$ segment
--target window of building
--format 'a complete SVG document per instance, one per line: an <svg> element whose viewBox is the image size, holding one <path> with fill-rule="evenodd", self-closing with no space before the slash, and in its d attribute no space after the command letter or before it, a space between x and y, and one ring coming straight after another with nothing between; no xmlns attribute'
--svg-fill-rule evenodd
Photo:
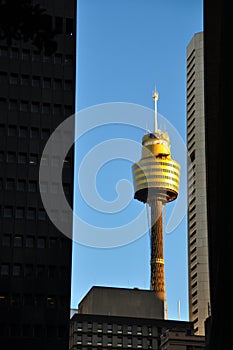
<svg viewBox="0 0 233 350"><path fill-rule="evenodd" d="M92 335L88 334L87 337L87 344L90 345L92 344Z"/></svg>
<svg viewBox="0 0 233 350"><path fill-rule="evenodd" d="M28 111L28 107L29 105L27 101L20 101L20 111L23 112L27 112Z"/></svg>
<svg viewBox="0 0 233 350"><path fill-rule="evenodd" d="M0 97L0 107L1 111L2 111L6 110L7 102L6 98L4 98Z"/></svg>
<svg viewBox="0 0 233 350"><path fill-rule="evenodd" d="M37 265L36 268L36 273L37 277L40 277L45 276L45 271L46 273L45 266L43 265Z"/></svg>
<svg viewBox="0 0 233 350"><path fill-rule="evenodd" d="M37 242L37 247L40 248L45 248L46 245L46 241L44 237L38 237Z"/></svg>
<svg viewBox="0 0 233 350"><path fill-rule="evenodd" d="M44 54L43 57L43 62L48 63L52 62L51 61L51 56Z"/></svg>
<svg viewBox="0 0 233 350"><path fill-rule="evenodd" d="M13 276L20 276L22 271L22 266L19 264L13 264L12 272Z"/></svg>
<svg viewBox="0 0 233 350"><path fill-rule="evenodd" d="M41 139L46 140L49 138L50 134L50 129L42 128L41 133Z"/></svg>
<svg viewBox="0 0 233 350"><path fill-rule="evenodd" d="M38 163L38 155L36 154L30 153L29 158L29 164L32 165L37 165Z"/></svg>
<svg viewBox="0 0 233 350"><path fill-rule="evenodd" d="M87 327L88 331L92 331L92 323L90 322L88 322Z"/></svg>
<svg viewBox="0 0 233 350"><path fill-rule="evenodd" d="M53 84L54 89L59 89L57 90L62 89L62 79L55 78Z"/></svg>
<svg viewBox="0 0 233 350"><path fill-rule="evenodd" d="M7 152L7 162L10 163L15 163L16 161L16 153L14 152Z"/></svg>
<svg viewBox="0 0 233 350"><path fill-rule="evenodd" d="M77 344L82 344L82 336L83 335L79 334L77 336Z"/></svg>
<svg viewBox="0 0 233 350"><path fill-rule="evenodd" d="M66 18L65 22L66 26L65 30L65 34L68 35L72 36L73 34L73 19L71 18Z"/></svg>
<svg viewBox="0 0 233 350"><path fill-rule="evenodd" d="M46 220L46 211L43 209L39 209L38 212L38 219L42 221Z"/></svg>
<svg viewBox="0 0 233 350"><path fill-rule="evenodd" d="M108 336L107 339L107 344L108 346L112 346L112 336Z"/></svg>
<svg viewBox="0 0 233 350"><path fill-rule="evenodd" d="M120 347L118 346L122 347L123 343L123 341L122 337L117 337L117 346Z"/></svg>
<svg viewBox="0 0 233 350"><path fill-rule="evenodd" d="M27 75L23 74L21 77L21 85L24 86L29 86L30 78L29 80L29 75Z"/></svg>
<svg viewBox="0 0 233 350"><path fill-rule="evenodd" d="M54 63L57 64L61 64L62 62L62 54L58 53L57 52L54 56Z"/></svg>
<svg viewBox="0 0 233 350"><path fill-rule="evenodd" d="M20 295L18 294L13 294L11 297L11 305L15 307L19 306L20 304Z"/></svg>
<svg viewBox="0 0 233 350"><path fill-rule="evenodd" d="M9 80L11 85L17 85L18 83L18 74L16 74L12 73L11 75L10 73L10 79Z"/></svg>
<svg viewBox="0 0 233 350"><path fill-rule="evenodd" d="M39 128L33 127L31 127L30 130L30 138L39 138Z"/></svg>
<svg viewBox="0 0 233 350"><path fill-rule="evenodd" d="M46 299L47 306L52 307L54 307L56 303L56 300L54 296L48 296Z"/></svg>
<svg viewBox="0 0 233 350"><path fill-rule="evenodd" d="M23 138L27 138L28 128L23 126L20 126L19 129L19 137Z"/></svg>
<svg viewBox="0 0 233 350"><path fill-rule="evenodd" d="M17 191L22 191L23 193L26 189L26 180L21 180L20 178L17 182Z"/></svg>
<svg viewBox="0 0 233 350"><path fill-rule="evenodd" d="M8 55L8 47L1 46L0 49L0 56L3 57L7 57Z"/></svg>
<svg viewBox="0 0 233 350"><path fill-rule="evenodd" d="M36 192L37 190L37 182L35 181L29 181L28 184L28 191L31 192Z"/></svg>
<svg viewBox="0 0 233 350"><path fill-rule="evenodd" d="M132 347L132 339L133 338L129 337L127 339L127 345L128 347Z"/></svg>
<svg viewBox="0 0 233 350"><path fill-rule="evenodd" d="M31 105L31 112L34 113L39 113L40 111L40 103L38 102L32 102Z"/></svg>
<svg viewBox="0 0 233 350"><path fill-rule="evenodd" d="M16 210L16 216L15 214L16 218L17 219L23 219L24 218L25 210L23 207L17 207Z"/></svg>
<svg viewBox="0 0 233 350"><path fill-rule="evenodd" d="M15 180L13 179L7 178L6 181L6 189L9 190L14 190L15 186Z"/></svg>
<svg viewBox="0 0 233 350"><path fill-rule="evenodd" d="M35 220L36 218L36 209L31 207L27 209L27 219L31 220Z"/></svg>
<svg viewBox="0 0 233 350"><path fill-rule="evenodd" d="M122 333L123 331L123 326L119 324L117 326L117 333Z"/></svg>
<svg viewBox="0 0 233 350"><path fill-rule="evenodd" d="M54 104L53 109L53 114L57 115L61 114L62 108L61 104Z"/></svg>
<svg viewBox="0 0 233 350"><path fill-rule="evenodd" d="M65 105L64 108L64 112L65 116L70 116L72 113L72 106L68 105Z"/></svg>
<svg viewBox="0 0 233 350"><path fill-rule="evenodd" d="M27 154L25 153L19 153L18 156L18 163L21 164L26 164L27 160Z"/></svg>
<svg viewBox="0 0 233 350"><path fill-rule="evenodd" d="M22 51L22 60L28 61L30 58L30 50L24 49Z"/></svg>
<svg viewBox="0 0 233 350"><path fill-rule="evenodd" d="M65 54L65 59L64 62L65 60L65 64L72 64L73 60L73 56L68 54L66 56Z"/></svg>
<svg viewBox="0 0 233 350"><path fill-rule="evenodd" d="M132 325L128 325L127 328L127 333L131 334L132 332Z"/></svg>
<svg viewBox="0 0 233 350"><path fill-rule="evenodd" d="M51 78L44 77L43 80L43 88L51 88Z"/></svg>
<svg viewBox="0 0 233 350"><path fill-rule="evenodd" d="M25 277L29 277L33 276L33 265L31 264L26 264L24 267L24 275Z"/></svg>
<svg viewBox="0 0 233 350"><path fill-rule="evenodd" d="M11 58L14 59L18 59L19 57L19 49L17 48L11 48L10 55Z"/></svg>
<svg viewBox="0 0 233 350"><path fill-rule="evenodd" d="M45 114L49 114L50 112L50 104L48 103L43 103L42 106L42 113Z"/></svg>
<svg viewBox="0 0 233 350"><path fill-rule="evenodd" d="M41 57L40 56L40 52L38 51L33 51L32 56L32 60L35 62L39 62Z"/></svg>
<svg viewBox="0 0 233 350"><path fill-rule="evenodd" d="M143 326L139 325L137 327L137 334L142 334L142 327Z"/></svg>
<svg viewBox="0 0 233 350"><path fill-rule="evenodd" d="M107 327L107 332L112 332L112 328L113 330L112 324L108 324Z"/></svg>
<svg viewBox="0 0 233 350"><path fill-rule="evenodd" d="M57 247L57 238L53 237L50 237L49 240L49 247L52 248Z"/></svg>
<svg viewBox="0 0 233 350"><path fill-rule="evenodd" d="M4 160L4 152L2 151L0 151L0 162L3 162Z"/></svg>
<svg viewBox="0 0 233 350"><path fill-rule="evenodd" d="M1 271L0 269L1 275L2 276L9 276L10 272L10 265L8 264L2 264L1 267Z"/></svg>
<svg viewBox="0 0 233 350"><path fill-rule="evenodd" d="M5 125L4 124L0 124L0 135L1 137L5 135Z"/></svg>
<svg viewBox="0 0 233 350"><path fill-rule="evenodd" d="M54 266L48 266L48 277L50 278L54 278L56 274L56 267Z"/></svg>
<svg viewBox="0 0 233 350"><path fill-rule="evenodd" d="M13 136L14 138L17 134L17 130L16 126L10 125L8 127L8 136Z"/></svg>
<svg viewBox="0 0 233 350"><path fill-rule="evenodd" d="M65 80L64 85L64 90L71 91L72 89L72 80Z"/></svg>
<svg viewBox="0 0 233 350"><path fill-rule="evenodd" d="M12 111L16 111L17 110L17 106L18 104L16 99L10 99L9 102L9 109Z"/></svg>
<svg viewBox="0 0 233 350"><path fill-rule="evenodd" d="M97 338L97 345L102 345L103 340L102 335L98 335Z"/></svg>
<svg viewBox="0 0 233 350"><path fill-rule="evenodd" d="M142 346L142 338L137 338L137 348L141 348Z"/></svg>
<svg viewBox="0 0 233 350"><path fill-rule="evenodd" d="M34 237L32 236L26 236L25 241L25 247L29 248L33 248L34 246Z"/></svg>
<svg viewBox="0 0 233 350"><path fill-rule="evenodd" d="M10 247L11 245L11 235L9 234L4 234L2 237L2 246L6 247Z"/></svg>
<svg viewBox="0 0 233 350"><path fill-rule="evenodd" d="M82 322L77 322L77 329L78 331L82 331L83 327L83 326Z"/></svg>
<svg viewBox="0 0 233 350"><path fill-rule="evenodd" d="M21 235L15 235L14 240L14 247L22 247L23 245L23 236Z"/></svg>
<svg viewBox="0 0 233 350"><path fill-rule="evenodd" d="M102 332L103 330L103 324L102 323L98 323L97 328L97 332Z"/></svg>
<svg viewBox="0 0 233 350"><path fill-rule="evenodd" d="M3 214L4 217L7 218L12 218L13 216L13 207L7 206L8 207L4 207Z"/></svg>

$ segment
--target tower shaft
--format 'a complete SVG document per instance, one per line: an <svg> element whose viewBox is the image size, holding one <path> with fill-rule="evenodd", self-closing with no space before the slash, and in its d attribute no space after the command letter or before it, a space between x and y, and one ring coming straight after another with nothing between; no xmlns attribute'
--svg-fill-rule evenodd
<svg viewBox="0 0 233 350"><path fill-rule="evenodd" d="M162 205L162 201L156 198L149 201L149 205L151 210L151 290L155 291L159 299L165 301L165 287L164 268L164 264L163 241L163 228Z"/></svg>

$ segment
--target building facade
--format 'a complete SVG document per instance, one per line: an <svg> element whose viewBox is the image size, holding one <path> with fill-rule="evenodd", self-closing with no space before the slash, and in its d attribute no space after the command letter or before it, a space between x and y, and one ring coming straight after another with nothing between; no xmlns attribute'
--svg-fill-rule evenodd
<svg viewBox="0 0 233 350"><path fill-rule="evenodd" d="M190 321L194 322L195 335L205 335L205 319L209 316L210 308L209 278L208 255L207 209L206 190L206 167L205 144L204 86L204 77L203 32L195 34L187 46L186 54L187 64L186 68L187 72L187 82L186 80L187 96L187 141L188 157L187 161L188 167L187 173L188 231L188 253L189 317Z"/></svg>
<svg viewBox="0 0 233 350"><path fill-rule="evenodd" d="M62 350L68 349L69 335L71 276L72 231L65 235L55 226L48 216L41 199L40 190L56 196L59 187L58 183L43 183L39 188L39 170L42 153L48 139L57 126L75 111L76 13L76 1L55 0L34 0L32 6L37 5L44 11L40 24L27 16L24 28L30 23L29 32L38 24L37 33L40 33L40 26L46 24L47 32L43 32L46 37L50 38L51 30L55 30L54 41L57 45L55 50L45 50L38 40L45 40L41 37L34 40L22 40L15 37L10 41L4 38L0 40L0 209L0 346L2 350L19 348L26 349L50 349ZM73 200L73 173L74 153L72 148L64 161L62 179L64 192L71 207ZM47 166L47 162L55 169L62 160L50 154L43 165ZM52 48L53 40L48 43L47 49ZM20 16L25 13L24 8Z"/></svg>
<svg viewBox="0 0 233 350"><path fill-rule="evenodd" d="M205 348L205 336L189 334L191 333L187 330L172 329L168 329L162 334L161 339L161 344L160 349L163 350L204 350Z"/></svg>
<svg viewBox="0 0 233 350"><path fill-rule="evenodd" d="M193 324L187 321L165 320L164 318L163 305L157 297L155 292L150 290L146 290L104 287L92 287L90 290L78 305L78 312L73 313L70 322L70 350L105 350L110 349L115 350L120 348L125 349L151 349L156 350L160 349L161 341L161 336L166 330L174 328L178 330L187 332L189 335L193 334Z"/></svg>

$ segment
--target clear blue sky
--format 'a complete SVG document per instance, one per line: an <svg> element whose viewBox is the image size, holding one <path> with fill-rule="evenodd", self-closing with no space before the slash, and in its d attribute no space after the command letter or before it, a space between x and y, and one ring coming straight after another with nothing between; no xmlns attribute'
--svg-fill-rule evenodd
<svg viewBox="0 0 233 350"><path fill-rule="evenodd" d="M87 223L95 227L109 229L107 237L115 236L119 226L131 223L146 207L133 199L131 166L132 158L129 154L132 140L140 145L142 136L151 128L150 121L146 111L153 109L152 94L155 84L159 93L158 111L161 116L159 128L165 127L168 131L170 123L174 134L171 138L171 149L173 158L185 165L185 153L179 152L174 144L179 137L185 146L186 140L186 48L195 33L203 30L203 0L79 0L77 8L77 90L76 111L87 111L82 115L77 114L76 124L77 130L89 119L88 111L94 111L90 118L94 118L97 124L76 141L75 200L74 209L77 216ZM82 226L76 225L74 229L71 308L77 308L78 303L93 285L131 288L136 287L143 289L150 289L150 256L149 233L134 235L113 243L99 243L97 232L93 240L88 240L91 233L83 231ZM178 319L178 300L180 300L180 320L188 320L187 246L187 218L185 212L170 232L164 232L164 248L166 289L169 319ZM125 121L114 125L114 113L111 115L111 108L115 109L117 102L125 112ZM135 119L145 130L131 124L127 118L135 105ZM186 170L182 168L182 202L186 201L185 193ZM124 197L121 202L117 195L118 185L123 178L128 181L122 184L120 195ZM173 202L166 206L166 222L171 214ZM108 113L110 124L102 125L103 119ZM137 161L140 157L139 147L134 155ZM142 119L145 108L145 121ZM98 172L98 161L101 166ZM183 203L183 211L187 203Z"/></svg>

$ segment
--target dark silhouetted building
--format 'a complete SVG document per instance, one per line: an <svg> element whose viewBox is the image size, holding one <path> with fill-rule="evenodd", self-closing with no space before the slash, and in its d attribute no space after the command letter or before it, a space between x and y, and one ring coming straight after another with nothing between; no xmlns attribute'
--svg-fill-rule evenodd
<svg viewBox="0 0 233 350"><path fill-rule="evenodd" d="M69 345L69 326L70 312L72 245L72 231L65 235L51 222L42 203L39 187L39 169L42 153L47 140L58 125L75 111L75 73L76 51L76 1L54 0L34 0L32 6L39 4L44 11L42 17L38 16L30 17L31 12L24 8L20 10L20 6L31 1L17 1L17 8L11 8L13 18L22 18L26 21L21 23L19 29L16 22L12 38L1 36L0 43L0 346L1 350L22 349L67 350ZM73 147L65 159L62 178L64 191L71 206L73 201ZM50 191L55 197L60 184L54 182L50 187L46 182L41 185L41 191L46 192ZM61 159L50 157L44 161L52 162L55 172ZM4 21L9 24L5 32L10 34L11 16ZM5 10L4 5L15 2L4 1L1 5L1 16ZM21 28L24 32L21 38L14 34ZM30 39L30 32L34 36Z"/></svg>
<svg viewBox="0 0 233 350"><path fill-rule="evenodd" d="M206 350L218 350L227 348L232 335L231 309L232 305L232 278L233 258L232 249L233 245L232 234L232 221L231 170L232 130L229 123L232 115L232 82L233 78L232 69L232 57L231 50L233 14L229 7L229 1L216 1L204 0L204 78L205 112L206 152L207 198L208 234L209 261L210 297L211 307L211 315L206 323Z"/></svg>

